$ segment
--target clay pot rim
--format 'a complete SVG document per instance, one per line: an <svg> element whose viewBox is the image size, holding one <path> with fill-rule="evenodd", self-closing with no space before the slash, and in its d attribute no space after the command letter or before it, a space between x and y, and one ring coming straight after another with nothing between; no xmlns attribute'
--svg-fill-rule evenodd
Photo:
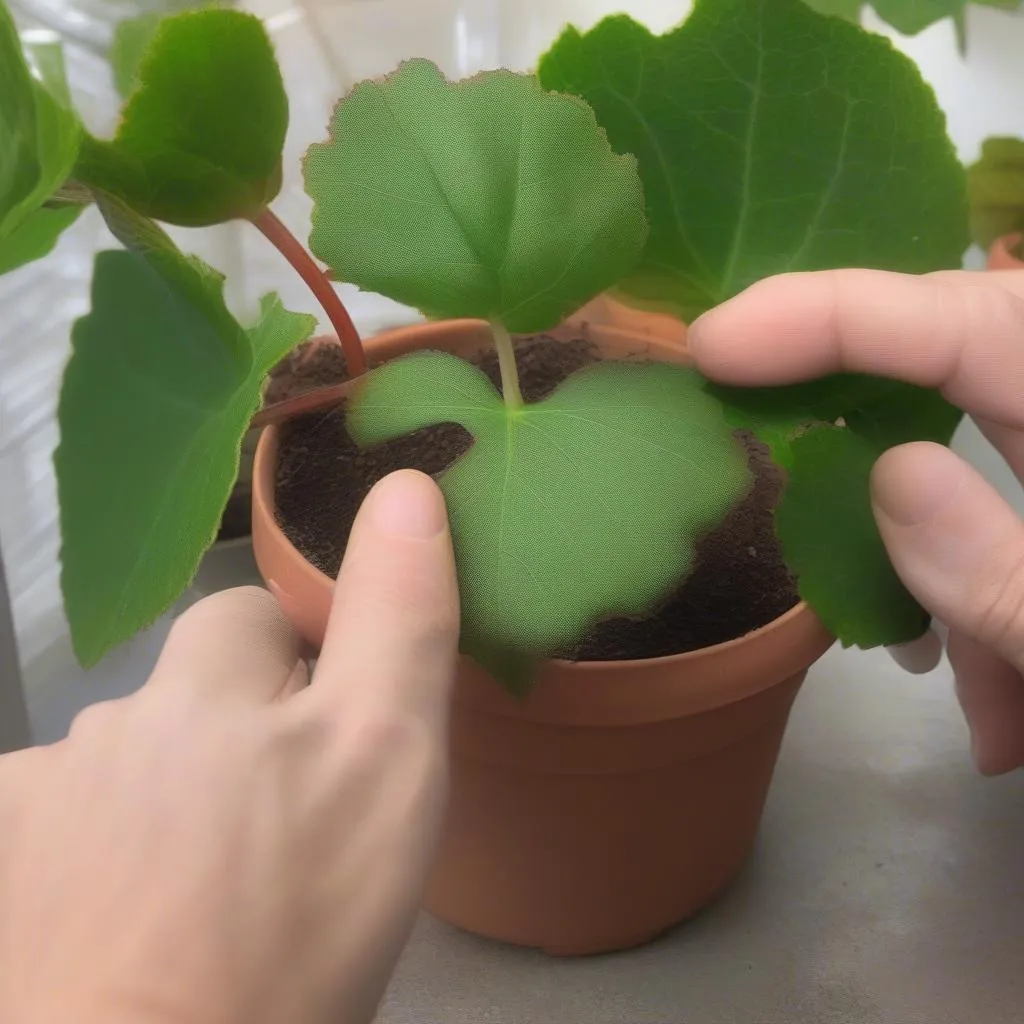
<svg viewBox="0 0 1024 1024"><path fill-rule="evenodd" d="M752 643L795 625L796 620L816 620L817 617L805 600L799 600L792 608L761 627L727 641L681 653L650 658L607 661L575 661L559 658L547 659L547 664L558 667L559 674L586 675L617 673L644 666L684 665L690 662L703 661ZM280 434L280 424L270 424L262 429L255 454L252 487L254 513L262 516L275 540L298 568L298 572L317 588L333 589L334 581L314 565L294 546L277 521L273 489L274 472L267 472L266 461L276 459ZM486 326L486 322L472 319L455 319L414 324L386 331L364 342L369 349L385 347L392 338L414 330L429 336L457 327ZM583 325L585 335L594 328L607 337L636 341L644 345L680 350L679 344L615 325ZM579 332L580 325L564 325L545 333L555 335L566 332ZM346 395L358 381L350 381L344 390Z"/></svg>

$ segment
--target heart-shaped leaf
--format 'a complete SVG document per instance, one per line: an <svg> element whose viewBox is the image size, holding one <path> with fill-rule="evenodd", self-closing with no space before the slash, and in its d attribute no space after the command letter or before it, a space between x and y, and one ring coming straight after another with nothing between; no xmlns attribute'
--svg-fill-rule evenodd
<svg viewBox="0 0 1024 1024"><path fill-rule="evenodd" d="M968 169L968 177L971 211L971 234L974 242L987 250L998 237L1024 230L1024 141L1011 137L992 137L983 142L980 159Z"/></svg>
<svg viewBox="0 0 1024 1024"><path fill-rule="evenodd" d="M780 272L855 266L916 272L959 266L968 241L964 173L946 133L943 115L915 65L886 40L839 19L820 16L799 0L699 0L683 25L659 37L623 15L606 19L585 35L570 27L541 61L539 75L544 86L581 95L593 107L615 150L637 155L652 229L640 266L624 285L638 301L672 306L688 320L759 279Z"/></svg>
<svg viewBox="0 0 1024 1024"><path fill-rule="evenodd" d="M139 252L102 252L96 258L91 311L73 326L71 358L65 371L59 405L61 441L55 455L62 530L62 589L75 652L82 665L92 665L111 647L152 622L184 591L214 535L238 470L240 442L259 403L265 375L288 351L312 333L316 318L287 312L275 295L263 299L260 323L242 335L250 354L246 364L238 363L232 340L218 337L224 327L220 315L209 316L220 294L221 280L212 269L180 256L174 273L168 271L174 251L165 239L155 260Z"/></svg>
<svg viewBox="0 0 1024 1024"><path fill-rule="evenodd" d="M5 6L0 2L0 240L13 235L50 197L66 179L75 161L81 132L77 118L65 103L63 96L51 94L41 81L32 76L25 60L14 23ZM53 64L43 62L47 70L53 70Z"/></svg>
<svg viewBox="0 0 1024 1024"><path fill-rule="evenodd" d="M696 539L715 525L751 483L745 457L715 402L703 393L700 377L689 369L661 364L599 363L570 376L548 399L509 409L480 369L446 353L420 353L388 363L370 373L349 404L348 428L359 445L377 443L441 421L461 423L475 438L471 449L439 477L453 530L462 600L464 649L481 657L513 687L525 661L571 648L597 620L614 615L640 615L665 596L691 567Z"/></svg>
<svg viewBox="0 0 1024 1024"><path fill-rule="evenodd" d="M281 183L281 159L288 118L288 102L272 45L260 20L252 15L219 8L170 15L160 22L137 71L138 85L125 107L115 139L105 142L86 136L75 172L77 179L118 197L142 214L179 225L198 226L257 216L278 193Z"/></svg>
<svg viewBox="0 0 1024 1024"><path fill-rule="evenodd" d="M845 646L871 647L908 642L926 629L929 617L901 582L892 568L871 509L869 479L873 464L888 447L924 439L947 445L963 415L936 391L884 380L885 389L844 413L845 427L815 425L786 439L784 459L790 477L776 516L776 527L786 561L797 574L800 593Z"/></svg>
<svg viewBox="0 0 1024 1024"><path fill-rule="evenodd" d="M646 235L642 190L632 157L614 155L591 110L576 98L545 93L533 77L499 70L451 84L430 62L413 59L383 80L362 82L335 108L329 142L311 147L305 162L306 189L315 201L310 247L338 278L384 294L434 317L480 317L524 333L550 328L634 267Z"/></svg>

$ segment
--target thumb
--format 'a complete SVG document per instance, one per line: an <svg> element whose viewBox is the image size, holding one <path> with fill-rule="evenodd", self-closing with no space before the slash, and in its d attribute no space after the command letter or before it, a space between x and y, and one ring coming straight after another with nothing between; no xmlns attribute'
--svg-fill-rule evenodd
<svg viewBox="0 0 1024 1024"><path fill-rule="evenodd" d="M889 450L876 464L872 479L872 498L879 529L898 574L921 603L960 639L949 646L950 659L957 676L958 694L972 732L975 757L983 771L1000 771L1009 760L1006 751L1024 737L1024 619L1024 523L980 474L946 448L932 443L916 443Z"/></svg>
<svg viewBox="0 0 1024 1024"><path fill-rule="evenodd" d="M379 482L366 498L353 527L335 589L324 645L310 688L298 696L328 706L332 716L379 709L384 716L407 713L436 723L444 720L456 662L459 628L459 607L454 558L443 496L434 482L421 472L399 471Z"/></svg>

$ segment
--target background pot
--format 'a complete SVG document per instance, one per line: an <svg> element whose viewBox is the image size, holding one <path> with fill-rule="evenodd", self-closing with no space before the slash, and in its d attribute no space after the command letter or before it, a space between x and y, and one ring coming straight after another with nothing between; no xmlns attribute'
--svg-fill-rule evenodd
<svg viewBox="0 0 1024 1024"><path fill-rule="evenodd" d="M1013 253L1023 238L1018 232L997 238L990 248L987 263L987 269L991 270L1024 269L1024 262Z"/></svg>
<svg viewBox="0 0 1024 1024"><path fill-rule="evenodd" d="M807 669L833 641L807 606L800 604L774 622L740 639L678 656L629 662L546 663L531 695L522 703L511 698L470 659L462 659L456 685L451 732L452 788L448 816L425 907L444 920L483 935L560 954L590 954L623 949L647 941L705 906L734 878L752 847L791 706ZM308 640L319 645L326 625L332 582L303 558L282 533L273 516L278 430L269 426L258 443L254 479L253 538L257 562L269 588ZM490 343L487 326L475 321L451 321L402 329L376 338L368 346L373 359L390 358L418 349L439 348L468 356ZM683 346L605 324L584 328L606 356L687 361Z"/></svg>

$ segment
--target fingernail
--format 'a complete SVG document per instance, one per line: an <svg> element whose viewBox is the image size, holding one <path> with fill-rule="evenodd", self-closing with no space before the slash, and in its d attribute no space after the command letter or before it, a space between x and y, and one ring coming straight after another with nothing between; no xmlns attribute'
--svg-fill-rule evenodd
<svg viewBox="0 0 1024 1024"><path fill-rule="evenodd" d="M425 474L411 470L402 470L388 476L376 484L365 501L365 511L374 526L383 533L415 539L432 539L447 528L447 516L443 498L435 483Z"/></svg>
<svg viewBox="0 0 1024 1024"><path fill-rule="evenodd" d="M947 449L937 444L922 442L912 446L913 452L896 449L879 460L872 478L872 493L876 506L897 525L912 526L929 521L951 498L958 488L960 467L957 458Z"/></svg>

